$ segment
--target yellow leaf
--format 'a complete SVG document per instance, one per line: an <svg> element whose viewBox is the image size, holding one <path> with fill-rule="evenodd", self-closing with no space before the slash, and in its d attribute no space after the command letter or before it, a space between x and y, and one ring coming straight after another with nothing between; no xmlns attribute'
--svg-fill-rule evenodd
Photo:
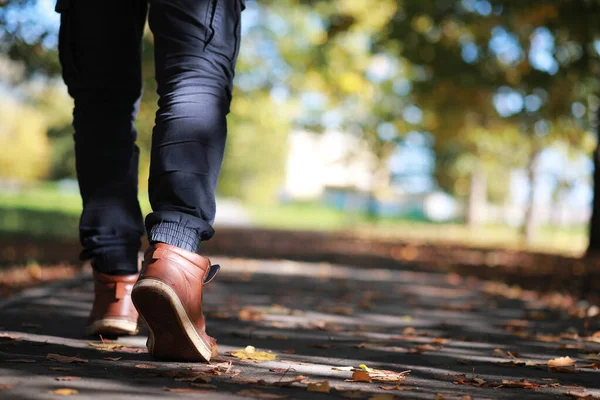
<svg viewBox="0 0 600 400"><path fill-rule="evenodd" d="M318 392L329 393L330 391L329 381L322 381L320 382L308 383L307 387L307 391L312 392Z"/></svg>
<svg viewBox="0 0 600 400"><path fill-rule="evenodd" d="M227 353L237 358L244 360L249 360L264 361L275 360L277 356L271 353L262 351L258 352L254 346L248 346L244 349L234 351Z"/></svg>
<svg viewBox="0 0 600 400"><path fill-rule="evenodd" d="M61 388L50 392L53 394L59 396L69 396L73 395L78 394L78 391L74 389L66 388Z"/></svg>
<svg viewBox="0 0 600 400"><path fill-rule="evenodd" d="M367 372L373 372L374 370L368 367L364 364L360 364L359 367L363 370Z"/></svg>
<svg viewBox="0 0 600 400"><path fill-rule="evenodd" d="M362 371L357 371L352 374L352 381L359 382L372 382L372 380L368 372Z"/></svg>

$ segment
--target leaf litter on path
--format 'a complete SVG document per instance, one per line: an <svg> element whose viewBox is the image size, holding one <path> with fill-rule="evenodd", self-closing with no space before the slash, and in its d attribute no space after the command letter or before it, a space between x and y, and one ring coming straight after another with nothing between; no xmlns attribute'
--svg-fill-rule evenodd
<svg viewBox="0 0 600 400"><path fill-rule="evenodd" d="M226 353L241 360L264 361L269 361L274 360L278 357L274 354L269 352L261 351L257 351L254 346L247 346L247 348L228 352Z"/></svg>

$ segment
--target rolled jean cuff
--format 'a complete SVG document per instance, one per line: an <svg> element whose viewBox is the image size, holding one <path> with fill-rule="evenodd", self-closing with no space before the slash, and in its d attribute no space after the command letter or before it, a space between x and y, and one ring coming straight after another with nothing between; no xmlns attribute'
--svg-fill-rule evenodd
<svg viewBox="0 0 600 400"><path fill-rule="evenodd" d="M184 249L197 254L200 242L200 234L197 229L190 228L184 225L174 222L168 222L159 222L150 229L149 238L150 243L161 242Z"/></svg>

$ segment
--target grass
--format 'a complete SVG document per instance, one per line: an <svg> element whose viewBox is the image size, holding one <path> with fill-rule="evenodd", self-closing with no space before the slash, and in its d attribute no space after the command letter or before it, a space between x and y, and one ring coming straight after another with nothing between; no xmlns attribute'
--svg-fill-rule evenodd
<svg viewBox="0 0 600 400"><path fill-rule="evenodd" d="M407 240L459 244L475 246L521 249L576 256L581 255L587 245L587 232L585 226L571 227L559 227L543 226L539 227L533 243L527 247L522 241L518 228L501 225L488 225L472 230L460 223L446 223L442 224L420 221L392 219L384 219L374 222L361 215L354 213L345 213L319 204L303 203L294 203L272 206L248 205L246 208L253 223L259 227L281 229L331 231L341 231L389 240ZM61 188L54 184L45 184L16 191L4 190L0 192L0 232L71 237L77 237L77 224L82 205L77 188ZM151 209L147 197L140 194L140 202L145 216Z"/></svg>

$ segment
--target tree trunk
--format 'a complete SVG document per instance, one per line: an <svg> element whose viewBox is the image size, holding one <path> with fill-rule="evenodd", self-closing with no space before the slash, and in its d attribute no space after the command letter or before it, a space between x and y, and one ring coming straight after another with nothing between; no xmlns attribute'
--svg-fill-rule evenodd
<svg viewBox="0 0 600 400"><path fill-rule="evenodd" d="M529 194L527 200L523 225L522 228L522 232L526 245L531 245L535 236L536 221L535 217L535 196L536 176L535 172L538 156L538 152L536 149L531 156L527 166L527 176L530 188Z"/></svg>
<svg viewBox="0 0 600 400"><path fill-rule="evenodd" d="M593 154L594 171L593 174L593 193L592 210L589 225L589 240L586 254L589 255L600 254L600 144L599 144Z"/></svg>
<svg viewBox="0 0 600 400"><path fill-rule="evenodd" d="M478 161L473 169L471 176L470 192L469 193L466 218L467 226L472 229L476 228L481 225L485 218L485 210L487 203L487 178L484 169Z"/></svg>

